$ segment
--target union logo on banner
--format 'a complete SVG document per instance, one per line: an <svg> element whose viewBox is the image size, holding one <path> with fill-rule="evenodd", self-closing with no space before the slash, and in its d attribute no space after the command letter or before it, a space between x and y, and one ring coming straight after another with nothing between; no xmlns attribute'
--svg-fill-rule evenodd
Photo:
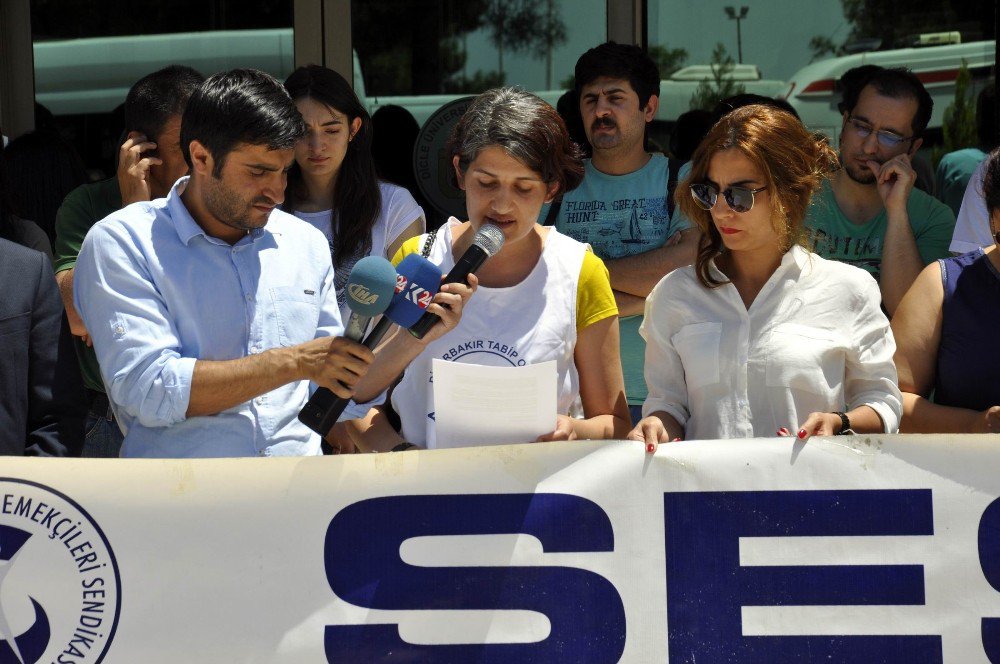
<svg viewBox="0 0 1000 664"><path fill-rule="evenodd" d="M121 600L119 569L108 540L93 518L78 504L64 494L38 483L0 477L0 664L33 664L53 661L86 664L101 662L109 649L118 624Z"/></svg>

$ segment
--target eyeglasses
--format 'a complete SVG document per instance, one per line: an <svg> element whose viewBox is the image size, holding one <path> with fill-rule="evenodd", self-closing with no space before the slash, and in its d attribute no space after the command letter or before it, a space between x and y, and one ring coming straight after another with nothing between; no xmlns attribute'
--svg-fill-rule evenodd
<svg viewBox="0 0 1000 664"><path fill-rule="evenodd" d="M882 147L891 149L906 141L912 141L916 136L904 137L894 132L886 130L879 130L875 132L877 140ZM848 117L848 122L859 138L865 139L875 130L873 126L861 120L852 117Z"/></svg>
<svg viewBox="0 0 1000 664"><path fill-rule="evenodd" d="M726 202L733 211L739 213L745 213L752 209L754 202L754 194L764 191L767 187L761 187L756 189L734 186L726 189L721 192ZM720 192L717 187L709 184L700 183L690 185L691 194L696 203L705 210L711 210L715 206Z"/></svg>

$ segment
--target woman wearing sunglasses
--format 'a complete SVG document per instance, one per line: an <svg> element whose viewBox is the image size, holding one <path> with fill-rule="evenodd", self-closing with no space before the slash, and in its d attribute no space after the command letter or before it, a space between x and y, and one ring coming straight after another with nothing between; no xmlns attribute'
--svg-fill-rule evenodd
<svg viewBox="0 0 1000 664"><path fill-rule="evenodd" d="M786 112L759 104L736 109L716 123L694 155L689 177L677 187L678 206L703 232L695 265L669 273L648 296L642 333L647 342L645 374L650 393L643 408L644 416L628 438L645 441L649 452L665 440L761 437L794 433L800 438L848 432L894 432L898 426L902 406L892 359L894 344L875 280L859 268L823 259L802 247L803 221L811 197L838 159L825 141L809 134L798 120Z"/></svg>

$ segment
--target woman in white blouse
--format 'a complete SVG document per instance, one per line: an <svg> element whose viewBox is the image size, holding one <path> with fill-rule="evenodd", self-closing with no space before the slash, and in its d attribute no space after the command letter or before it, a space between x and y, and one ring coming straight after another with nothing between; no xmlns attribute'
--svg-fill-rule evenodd
<svg viewBox="0 0 1000 664"><path fill-rule="evenodd" d="M901 399L892 357L895 347L887 319L880 309L880 291L873 277L859 268L821 258L802 247L803 221L811 196L838 161L825 140L810 134L792 114L757 104L732 111L715 125L694 154L691 173L677 188L679 207L703 231L696 264L668 274L648 296L642 333L647 342L645 375L649 390L642 419L627 437L644 442L651 453L659 442L684 439L713 439L797 434L798 438L847 432L895 432L901 415Z"/></svg>

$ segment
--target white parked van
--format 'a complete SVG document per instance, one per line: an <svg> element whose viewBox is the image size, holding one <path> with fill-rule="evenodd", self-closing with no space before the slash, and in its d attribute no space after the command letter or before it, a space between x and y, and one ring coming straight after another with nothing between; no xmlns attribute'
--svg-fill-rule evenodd
<svg viewBox="0 0 1000 664"><path fill-rule="evenodd" d="M985 86L995 61L995 41L978 41L974 42L867 52L819 61L802 68L791 78L784 96L798 112L807 127L824 132L837 141L842 124L838 104L841 98L838 82L843 73L855 67L871 64L886 67L906 67L913 71L926 87L935 103L928 129L940 129L944 111L954 101L955 83L959 68L964 62L972 74L975 95Z"/></svg>

